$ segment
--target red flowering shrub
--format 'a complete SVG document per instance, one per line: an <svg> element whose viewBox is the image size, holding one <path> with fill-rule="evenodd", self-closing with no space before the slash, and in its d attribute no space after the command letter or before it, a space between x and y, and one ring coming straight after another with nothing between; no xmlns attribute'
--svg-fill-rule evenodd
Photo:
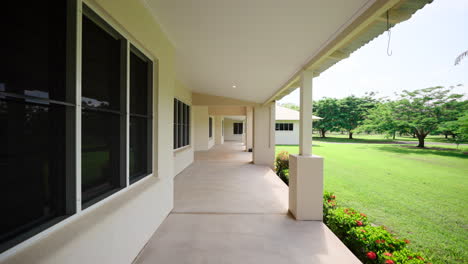
<svg viewBox="0 0 468 264"><path fill-rule="evenodd" d="M376 253L375 253L371 251L371 252L366 253L367 258L373 260L375 260L377 257Z"/></svg>
<svg viewBox="0 0 468 264"><path fill-rule="evenodd" d="M328 215L325 216L327 225L340 239L344 239L353 228L360 226L367 225L368 223L367 217L361 216L358 212L353 209L349 208L336 208L328 211Z"/></svg>
<svg viewBox="0 0 468 264"><path fill-rule="evenodd" d="M325 191L324 194L324 199L323 210L324 216L327 215L328 215L328 211L336 208L337 206L337 204L335 198L336 198L334 194L333 196L333 193L330 193Z"/></svg>
<svg viewBox="0 0 468 264"><path fill-rule="evenodd" d="M324 222L363 263L388 264L425 264L427 263L421 255L406 248L410 241L406 239L399 239L389 232L385 226L373 226L369 224L367 216L351 208L343 208L338 206L335 197L332 193L325 192L324 197Z"/></svg>

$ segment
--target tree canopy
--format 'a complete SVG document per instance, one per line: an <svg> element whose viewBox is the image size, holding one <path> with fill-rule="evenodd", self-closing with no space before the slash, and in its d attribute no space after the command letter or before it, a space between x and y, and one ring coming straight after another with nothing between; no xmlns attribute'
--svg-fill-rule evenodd
<svg viewBox="0 0 468 264"><path fill-rule="evenodd" d="M314 126L319 132L321 137L325 137L327 132L335 130L339 128L341 123L340 122L340 113L338 99L330 98L325 98L314 103L313 106L314 115L321 117L322 119L318 121L314 122Z"/></svg>
<svg viewBox="0 0 468 264"><path fill-rule="evenodd" d="M435 133L452 136L455 142L468 141L468 103L463 94L452 93L453 87L447 88L440 86L411 91L405 90L399 94L395 100L376 99L375 93L369 93L359 97L353 95L341 99L331 98L324 98L313 103L313 114L322 117L322 120L314 122L314 128L318 130L321 137L325 137L328 131L347 131L351 140L354 132L366 132L385 133L394 138L397 133L411 134L418 139L418 147L425 147L425 137L431 133ZM283 106L299 111L299 106L292 104L283 104Z"/></svg>

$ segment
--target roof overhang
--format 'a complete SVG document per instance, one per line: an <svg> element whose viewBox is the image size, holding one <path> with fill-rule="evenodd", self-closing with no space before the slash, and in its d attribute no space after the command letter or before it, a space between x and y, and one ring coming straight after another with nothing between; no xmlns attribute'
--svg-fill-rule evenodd
<svg viewBox="0 0 468 264"><path fill-rule="evenodd" d="M198 0L143 0L168 36L176 49L176 78L195 93L225 97L259 104L272 102L279 99L299 86L299 77L303 71L312 71L318 75L362 46L386 30L385 13L389 10L392 25L408 19L416 11L432 0L288 0Z"/></svg>
<svg viewBox="0 0 468 264"><path fill-rule="evenodd" d="M394 0L386 1L376 1L365 11L344 29L333 38L320 50L298 71L278 90L263 104L278 100L300 87L300 80L301 74L305 71L312 71L316 77L338 62L348 57L354 52L388 30L388 25L392 27L397 24L407 20L417 11L434 0ZM387 11L388 13L388 22L387 19Z"/></svg>

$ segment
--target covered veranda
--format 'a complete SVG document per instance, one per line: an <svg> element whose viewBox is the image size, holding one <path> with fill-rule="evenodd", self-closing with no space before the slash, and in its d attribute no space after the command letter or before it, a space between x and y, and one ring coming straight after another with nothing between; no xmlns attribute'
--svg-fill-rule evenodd
<svg viewBox="0 0 468 264"><path fill-rule="evenodd" d="M321 221L296 221L288 212L288 188L268 166L251 164L252 154L244 151L245 146L241 143L226 142L221 145L216 145L208 151L195 152L195 162L175 178L175 187L174 208L144 248L135 262L140 263L331 263L361 263Z"/></svg>

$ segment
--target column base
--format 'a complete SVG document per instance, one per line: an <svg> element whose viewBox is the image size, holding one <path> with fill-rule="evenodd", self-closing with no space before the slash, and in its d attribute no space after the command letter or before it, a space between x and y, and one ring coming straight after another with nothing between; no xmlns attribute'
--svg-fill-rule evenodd
<svg viewBox="0 0 468 264"><path fill-rule="evenodd" d="M296 220L310 220L323 221L323 158L315 155L308 156L294 155L290 155L289 162L289 211L292 213Z"/></svg>

